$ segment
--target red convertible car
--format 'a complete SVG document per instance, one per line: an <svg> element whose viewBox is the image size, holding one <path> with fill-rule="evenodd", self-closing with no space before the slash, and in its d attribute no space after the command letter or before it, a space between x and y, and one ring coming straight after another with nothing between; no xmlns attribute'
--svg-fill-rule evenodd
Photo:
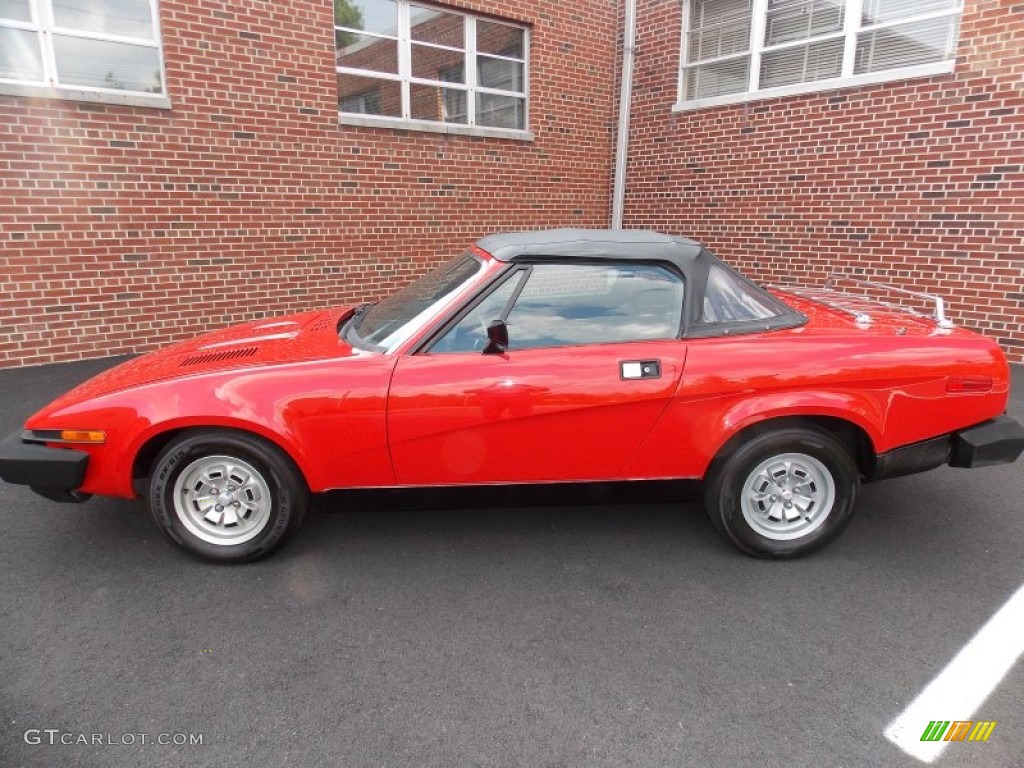
<svg viewBox="0 0 1024 768"><path fill-rule="evenodd" d="M945 322L939 301L934 318L877 302L868 288L859 296L836 290L765 290L737 274L695 241L642 231L561 230L488 236L467 252L377 304L334 309L231 327L121 364L74 389L35 415L0 446L0 476L56 500L82 500L93 494L146 498L159 529L191 553L221 561L254 560L278 548L301 524L311 494L335 489L689 479L702 481L704 504L714 526L744 553L773 558L805 554L833 539L851 519L860 483L949 465L972 467L1015 461L1024 446L1024 428L1005 415L1010 377L1005 357L995 342Z"/></svg>

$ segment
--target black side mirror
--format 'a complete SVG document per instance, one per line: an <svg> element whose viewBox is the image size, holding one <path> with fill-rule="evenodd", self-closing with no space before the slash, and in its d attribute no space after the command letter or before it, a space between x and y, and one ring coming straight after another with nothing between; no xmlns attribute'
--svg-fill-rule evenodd
<svg viewBox="0 0 1024 768"><path fill-rule="evenodd" d="M488 343L482 353L486 355L491 354L500 354L505 352L509 345L509 339L507 326L505 322L501 320L495 320L488 325L487 330Z"/></svg>

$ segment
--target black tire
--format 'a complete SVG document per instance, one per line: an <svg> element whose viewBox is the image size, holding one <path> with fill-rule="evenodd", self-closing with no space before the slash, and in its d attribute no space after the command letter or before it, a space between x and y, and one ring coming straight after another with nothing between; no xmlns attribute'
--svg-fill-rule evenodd
<svg viewBox="0 0 1024 768"><path fill-rule="evenodd" d="M716 459L705 478L703 505L714 527L742 552L761 558L785 558L802 556L818 550L838 536L851 520L860 481L856 465L845 446L828 432L809 426L795 426L754 433L728 453ZM771 484L774 477L781 478L782 486ZM808 505L805 517L801 509L804 504ZM782 467L790 468L782 475ZM828 488L832 489L830 504Z"/></svg>
<svg viewBox="0 0 1024 768"><path fill-rule="evenodd" d="M156 457L149 480L148 503L157 526L171 541L190 553L206 560L236 563L257 560L275 551L300 527L309 504L309 492L301 473L292 461L275 446L257 437L241 432L203 429L186 431L176 437ZM202 508L224 501L208 513L227 522L215 523L204 519Z"/></svg>

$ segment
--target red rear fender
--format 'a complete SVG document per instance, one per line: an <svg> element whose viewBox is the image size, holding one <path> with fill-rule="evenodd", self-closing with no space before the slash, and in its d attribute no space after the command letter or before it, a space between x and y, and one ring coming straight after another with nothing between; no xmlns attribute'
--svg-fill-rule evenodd
<svg viewBox="0 0 1024 768"><path fill-rule="evenodd" d="M676 397L638 453L633 467L644 468L646 476L702 478L718 453L733 437L751 426L774 419L797 417L824 417L841 420L854 425L864 432L874 447L880 439L883 408L876 400L865 394L850 392L806 391L778 392L755 395L738 393L690 399Z"/></svg>

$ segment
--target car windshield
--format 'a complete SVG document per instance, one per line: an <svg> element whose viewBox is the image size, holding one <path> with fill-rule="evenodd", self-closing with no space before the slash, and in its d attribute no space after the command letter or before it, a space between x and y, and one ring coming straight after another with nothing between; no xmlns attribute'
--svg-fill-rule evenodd
<svg viewBox="0 0 1024 768"><path fill-rule="evenodd" d="M375 348L390 351L405 341L435 313L435 307L463 288L484 266L472 254L465 254L430 272L378 303L357 314L352 322L349 335L355 337L354 341Z"/></svg>

